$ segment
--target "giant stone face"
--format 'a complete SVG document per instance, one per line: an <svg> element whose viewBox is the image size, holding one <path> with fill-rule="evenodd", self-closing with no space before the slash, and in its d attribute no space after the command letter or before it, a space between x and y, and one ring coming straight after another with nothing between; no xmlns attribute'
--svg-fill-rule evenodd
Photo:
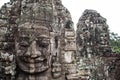
<svg viewBox="0 0 120 80"><path fill-rule="evenodd" d="M28 73L37 73L42 72L47 70L49 66L48 59L49 61L49 55L50 43L49 32L48 28L46 28L43 26L35 25L34 27L30 28L31 27L27 28L20 28L18 32L19 32L18 36L17 37L16 44L17 42L16 46L16 50L17 50L16 54L16 58L18 66L20 69L21 70Z"/></svg>

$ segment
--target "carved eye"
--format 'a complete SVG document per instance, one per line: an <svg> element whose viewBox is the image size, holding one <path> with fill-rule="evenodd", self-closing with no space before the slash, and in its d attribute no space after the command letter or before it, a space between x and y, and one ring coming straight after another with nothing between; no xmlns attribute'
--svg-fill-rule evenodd
<svg viewBox="0 0 120 80"><path fill-rule="evenodd" d="M47 43L41 43L40 42L39 47L47 48L49 44Z"/></svg>
<svg viewBox="0 0 120 80"><path fill-rule="evenodd" d="M28 47L29 45L29 43L25 41L22 41L19 45L22 47Z"/></svg>
<svg viewBox="0 0 120 80"><path fill-rule="evenodd" d="M42 43L41 46L45 48L48 47L49 43Z"/></svg>
<svg viewBox="0 0 120 80"><path fill-rule="evenodd" d="M40 47L47 48L49 44L48 42L44 41L37 41L37 43L39 46Z"/></svg>
<svg viewBox="0 0 120 80"><path fill-rule="evenodd" d="M50 43L50 39L49 38L39 37L38 37L36 41L39 47L43 48L47 48L48 47Z"/></svg>

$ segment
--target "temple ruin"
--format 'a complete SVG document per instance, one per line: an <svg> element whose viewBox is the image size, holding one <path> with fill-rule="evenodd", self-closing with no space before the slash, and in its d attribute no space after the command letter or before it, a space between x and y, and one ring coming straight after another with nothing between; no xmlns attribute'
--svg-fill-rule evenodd
<svg viewBox="0 0 120 80"><path fill-rule="evenodd" d="M73 23L69 10L62 4L61 0L10 0L10 2L6 3L1 7L0 12L0 80L119 80L120 55L112 52L110 44L109 33L109 28L106 22L106 19L101 16L98 12L94 10L90 10L86 9L83 13L78 22L76 31L75 32Z"/></svg>

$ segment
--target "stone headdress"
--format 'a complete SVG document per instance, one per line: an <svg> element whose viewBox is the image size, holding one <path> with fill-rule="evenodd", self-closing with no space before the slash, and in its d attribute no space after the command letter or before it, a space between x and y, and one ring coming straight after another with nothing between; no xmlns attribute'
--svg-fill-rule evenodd
<svg viewBox="0 0 120 80"><path fill-rule="evenodd" d="M32 0L35 2L31 2L28 0L23 0L21 3L21 12L19 21L19 25L23 25L24 23L26 25L25 28L26 26L30 28L31 27L29 26L36 28L39 28L46 27L50 30L51 30L51 26L53 21L53 10L52 3L49 2L51 1L45 0ZM38 26L40 27L35 27ZM18 26L20 27L22 26ZM30 23L30 26L29 25Z"/></svg>

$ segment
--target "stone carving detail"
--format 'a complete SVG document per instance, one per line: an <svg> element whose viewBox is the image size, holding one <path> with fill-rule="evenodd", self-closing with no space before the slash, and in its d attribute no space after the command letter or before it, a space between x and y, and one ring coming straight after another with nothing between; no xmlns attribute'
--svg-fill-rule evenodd
<svg viewBox="0 0 120 80"><path fill-rule="evenodd" d="M51 67L52 71L51 69L52 75L53 78L58 78L62 76L62 65L60 63L59 59L57 55L57 52L55 57L54 55L52 58L52 67L51 65L52 69Z"/></svg>
<svg viewBox="0 0 120 80"><path fill-rule="evenodd" d="M88 54L98 55L109 54L111 50L109 44L110 46L109 42L109 38L108 25L106 23L106 19L101 16L100 14L93 10L85 10L82 16L79 20L79 21L77 25L77 43L80 45L77 45L81 55L86 56L88 56Z"/></svg>
<svg viewBox="0 0 120 80"><path fill-rule="evenodd" d="M61 47L61 56L63 56L62 59L62 63L64 68L65 74L67 76L65 76L67 80L78 80L79 79L78 75L76 78L77 69L76 60L77 55L76 50L76 46L75 33L74 29L71 27L67 27L67 24L63 30L62 29L61 41L61 45L60 43Z"/></svg>

